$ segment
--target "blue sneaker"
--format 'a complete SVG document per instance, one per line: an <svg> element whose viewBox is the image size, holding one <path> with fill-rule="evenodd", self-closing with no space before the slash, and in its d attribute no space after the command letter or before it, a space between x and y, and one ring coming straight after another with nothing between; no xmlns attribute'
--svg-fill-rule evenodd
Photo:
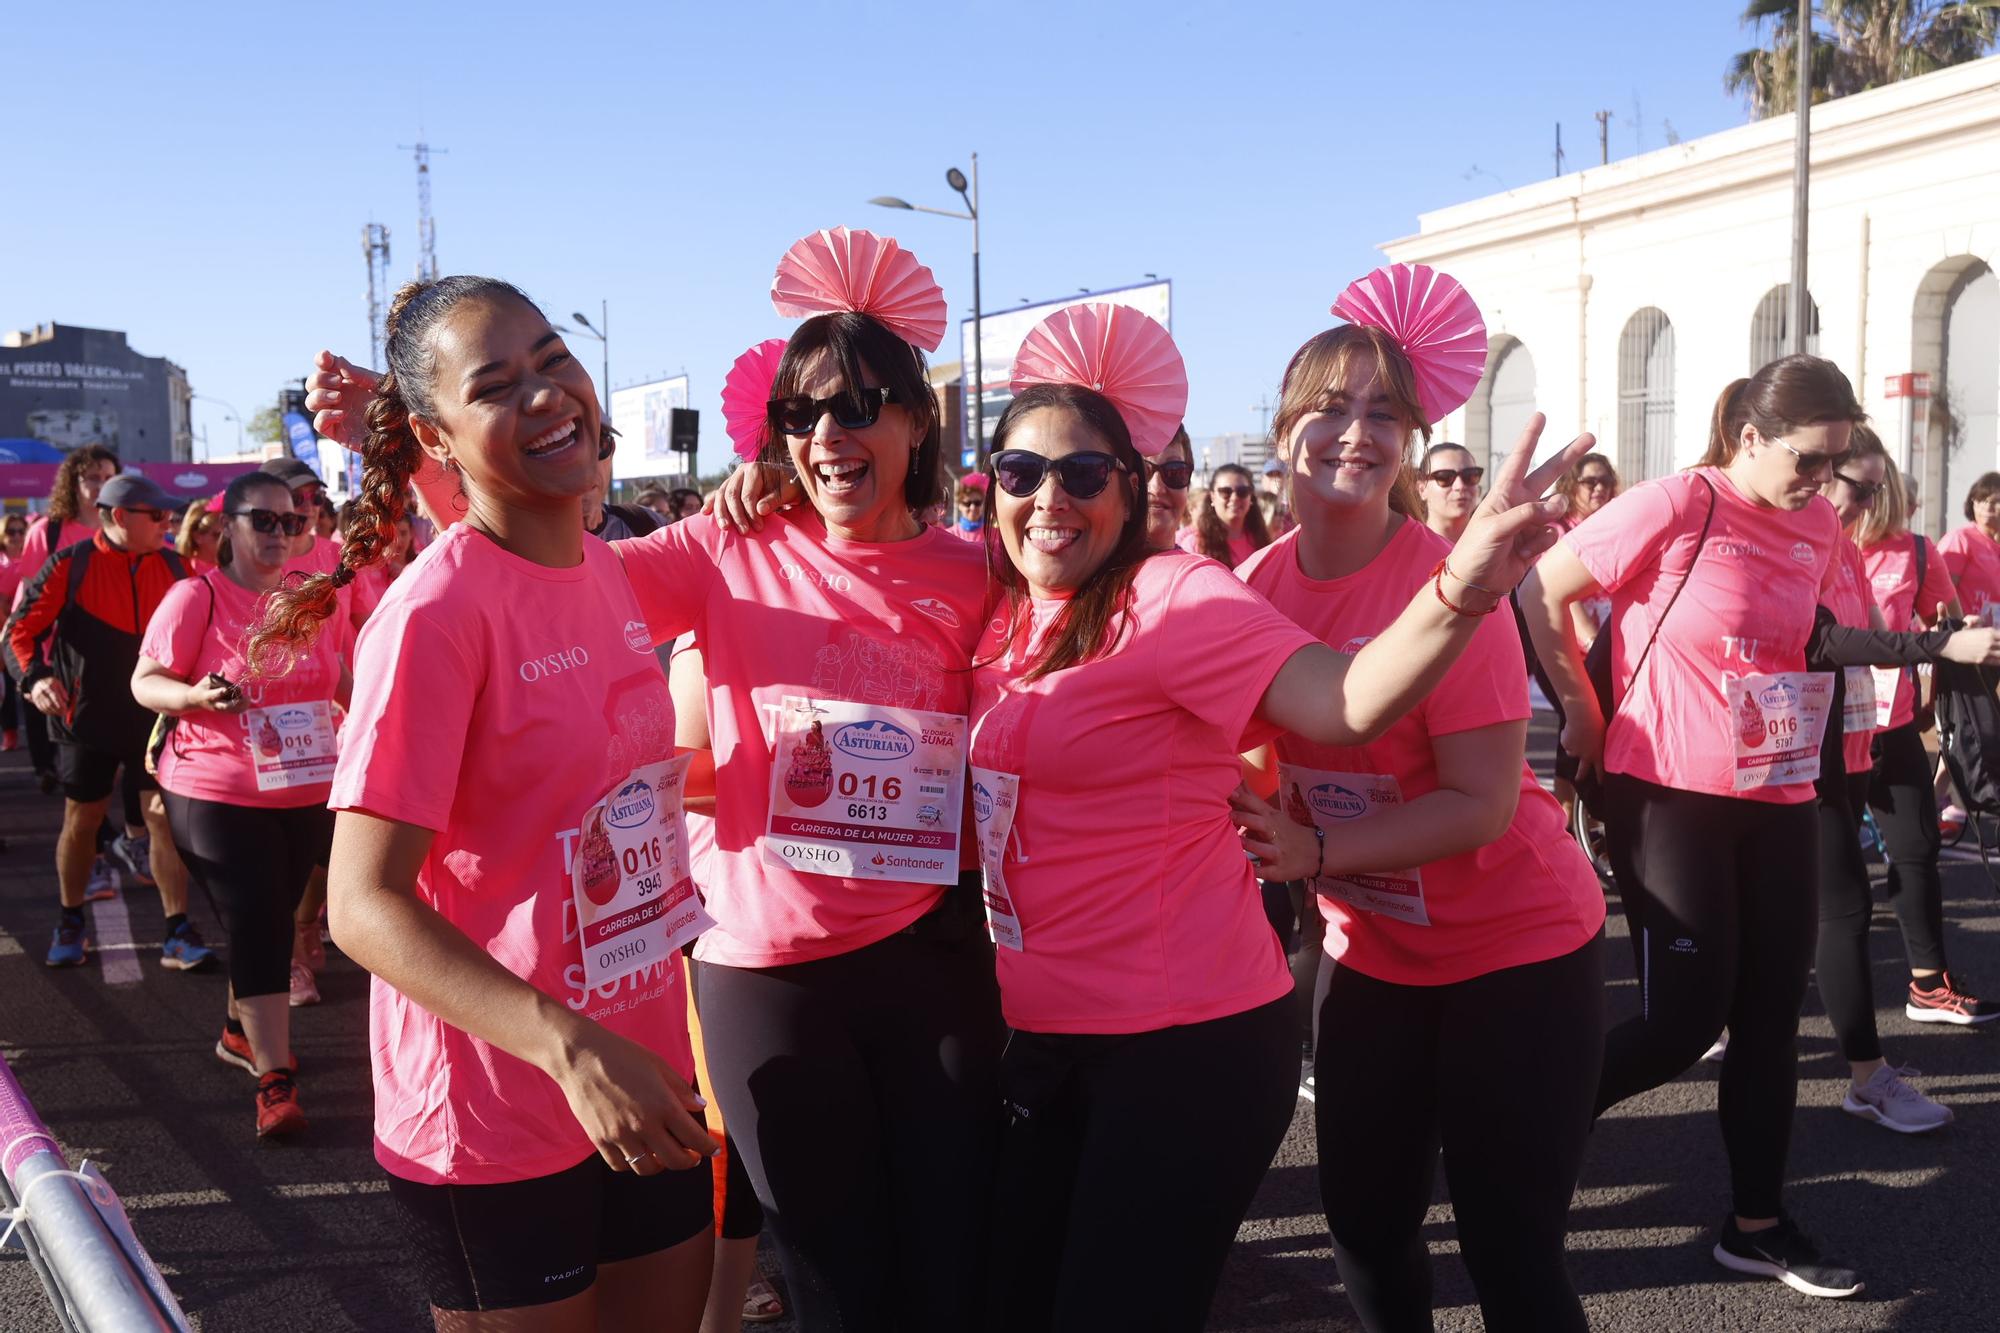
<svg viewBox="0 0 2000 1333"><path fill-rule="evenodd" d="M213 958L215 952L202 942L198 931L192 921L185 921L163 941L161 961L162 967L184 971L201 967Z"/></svg>
<svg viewBox="0 0 2000 1333"><path fill-rule="evenodd" d="M110 900L117 897L122 887L122 874L109 857L101 854L95 858L87 884L84 897L86 902Z"/></svg>
<svg viewBox="0 0 2000 1333"><path fill-rule="evenodd" d="M110 848L111 855L137 883L150 887L155 884L150 868L151 837L149 832L142 832L135 836L122 833L113 838Z"/></svg>
<svg viewBox="0 0 2000 1333"><path fill-rule="evenodd" d="M72 916L65 912L56 929L45 962L50 967L82 966L93 942L88 928L81 913Z"/></svg>

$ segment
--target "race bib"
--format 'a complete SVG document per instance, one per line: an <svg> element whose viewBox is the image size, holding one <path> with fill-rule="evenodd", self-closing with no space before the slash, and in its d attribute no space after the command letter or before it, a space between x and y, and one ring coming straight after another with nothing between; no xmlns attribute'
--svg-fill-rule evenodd
<svg viewBox="0 0 2000 1333"><path fill-rule="evenodd" d="M1735 757L1733 789L1738 792L1817 781L1820 770L1820 749L1831 710L1832 678L1831 672L1794 672L1724 677L1724 696L1730 707Z"/></svg>
<svg viewBox="0 0 2000 1333"><path fill-rule="evenodd" d="M1279 768L1281 800L1285 814L1299 825L1323 829L1329 842L1338 838L1343 826L1404 803L1399 784L1393 776L1322 771L1280 762ZM1430 926L1419 870L1407 870L1323 876L1311 882L1316 892L1358 908L1416 926Z"/></svg>
<svg viewBox="0 0 2000 1333"><path fill-rule="evenodd" d="M658 963L713 924L695 892L690 874L683 814L684 777L693 756L683 754L671 760L639 766L583 815L571 866L572 889L582 951L585 989L593 989Z"/></svg>
<svg viewBox="0 0 2000 1333"><path fill-rule="evenodd" d="M1889 726L1904 668L1894 667L1872 667L1867 669L1871 674L1875 697L1875 730L1886 730Z"/></svg>
<svg viewBox="0 0 2000 1333"><path fill-rule="evenodd" d="M1886 714L1886 706L1880 704L1874 667L1844 667L1843 735L1875 730L1879 725L1877 721L1878 711ZM1893 682L1888 696L1893 700Z"/></svg>
<svg viewBox="0 0 2000 1333"><path fill-rule="evenodd" d="M330 704L322 701L269 706L250 710L245 718L256 783L260 791L277 791L332 782L337 754Z"/></svg>
<svg viewBox="0 0 2000 1333"><path fill-rule="evenodd" d="M826 875L935 884L955 884L959 871L959 836L966 754L966 720L963 716L786 694L781 702L775 739L772 785L763 855L765 863Z"/></svg>
<svg viewBox="0 0 2000 1333"><path fill-rule="evenodd" d="M1018 804L1019 776L973 765L971 771L973 808L982 873L984 906L990 936L995 944L1021 952L1024 946L1021 925L1005 883L1004 859Z"/></svg>

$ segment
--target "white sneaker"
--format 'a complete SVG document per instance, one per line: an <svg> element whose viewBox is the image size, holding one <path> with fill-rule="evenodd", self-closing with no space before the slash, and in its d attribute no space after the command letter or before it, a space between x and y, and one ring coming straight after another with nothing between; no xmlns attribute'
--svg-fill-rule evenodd
<svg viewBox="0 0 2000 1333"><path fill-rule="evenodd" d="M1729 1035L1726 1028L1701 1058L1703 1062L1714 1064L1721 1064L1725 1057L1728 1045Z"/></svg>
<svg viewBox="0 0 2000 1333"><path fill-rule="evenodd" d="M1896 1132L1910 1134L1929 1132L1952 1122L1956 1117L1951 1109L1925 1096L1906 1081L1906 1076L1917 1074L1915 1069L1884 1065L1860 1088L1850 1087L1843 1101L1842 1109L1850 1114L1872 1121Z"/></svg>
<svg viewBox="0 0 2000 1333"><path fill-rule="evenodd" d="M321 997L312 971L299 961L294 960L290 966L289 1007L302 1007L321 1003Z"/></svg>

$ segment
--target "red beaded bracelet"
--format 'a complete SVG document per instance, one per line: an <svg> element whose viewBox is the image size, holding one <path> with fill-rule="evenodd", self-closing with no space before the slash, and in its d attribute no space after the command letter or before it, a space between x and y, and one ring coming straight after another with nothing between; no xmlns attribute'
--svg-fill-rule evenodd
<svg viewBox="0 0 2000 1333"><path fill-rule="evenodd" d="M1448 572L1447 561L1441 559L1432 574L1433 588L1438 600L1455 614L1470 618L1476 618L1491 614L1498 609L1505 597L1497 594L1494 604L1482 611L1469 610L1454 603L1447 597L1442 586L1442 577ZM1491 591L1466 582L1466 587L1485 592Z"/></svg>

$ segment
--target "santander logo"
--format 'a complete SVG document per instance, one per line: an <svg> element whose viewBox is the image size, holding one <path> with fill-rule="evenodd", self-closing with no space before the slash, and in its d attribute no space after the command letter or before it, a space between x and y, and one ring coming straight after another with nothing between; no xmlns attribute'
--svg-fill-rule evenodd
<svg viewBox="0 0 2000 1333"><path fill-rule="evenodd" d="M921 598L910 603L914 608L951 628L958 628L961 623L959 618L949 605L936 598Z"/></svg>

